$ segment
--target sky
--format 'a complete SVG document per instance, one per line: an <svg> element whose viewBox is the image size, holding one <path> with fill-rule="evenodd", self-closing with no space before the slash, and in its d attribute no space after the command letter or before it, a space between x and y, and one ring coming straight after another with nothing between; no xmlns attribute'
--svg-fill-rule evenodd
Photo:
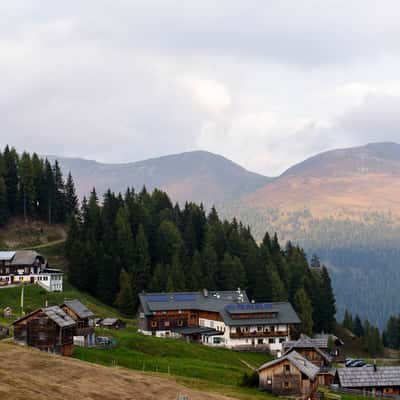
<svg viewBox="0 0 400 400"><path fill-rule="evenodd" d="M104 162L127 162L192 150L206 150L223 155L251 170L271 176L281 173L289 166L321 151L383 141L400 142L400 7L399 1L351 0L298 1L246 0L83 0L26 0L0 1L0 145L12 144L19 150L35 151L41 154L84 157Z"/></svg>

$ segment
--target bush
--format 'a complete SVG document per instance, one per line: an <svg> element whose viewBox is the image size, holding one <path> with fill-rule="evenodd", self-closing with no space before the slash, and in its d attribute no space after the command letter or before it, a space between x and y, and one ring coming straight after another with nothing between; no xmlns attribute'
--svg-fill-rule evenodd
<svg viewBox="0 0 400 400"><path fill-rule="evenodd" d="M240 386L245 387L258 387L259 385L259 376L257 372L255 371L254 371L250 373L244 373L240 382Z"/></svg>

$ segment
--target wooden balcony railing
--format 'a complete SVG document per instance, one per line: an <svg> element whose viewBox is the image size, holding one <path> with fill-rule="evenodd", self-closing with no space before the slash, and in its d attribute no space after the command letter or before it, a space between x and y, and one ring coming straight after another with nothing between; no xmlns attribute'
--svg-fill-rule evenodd
<svg viewBox="0 0 400 400"><path fill-rule="evenodd" d="M253 331L249 332L237 332L235 333L231 332L230 334L230 338L261 338L265 337L270 338L281 337L285 337L289 335L288 331L276 331L272 332L256 331Z"/></svg>

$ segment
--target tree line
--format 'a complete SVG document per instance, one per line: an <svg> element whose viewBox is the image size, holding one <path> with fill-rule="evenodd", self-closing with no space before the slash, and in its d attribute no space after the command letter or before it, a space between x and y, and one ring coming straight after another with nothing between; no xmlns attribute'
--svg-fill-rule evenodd
<svg viewBox="0 0 400 400"><path fill-rule="evenodd" d="M353 317L350 311L346 309L342 323L343 327L347 329L357 337L361 339L363 348L371 357L375 357L383 352L384 346L386 345L385 340L385 333L381 334L380 329L372 324L367 320L362 321L358 314L353 319Z"/></svg>
<svg viewBox="0 0 400 400"><path fill-rule="evenodd" d="M144 291L158 292L208 289L213 290L233 290L239 287L246 290L250 299L265 302L290 300L303 321L301 329L303 333L320 332L330 332L334 330L336 308L329 275L325 267L321 266L316 256L309 264L304 250L289 243L282 248L276 235L271 237L267 232L260 244L256 242L249 228L236 220L221 220L215 208L207 214L202 205L187 203L183 206L173 205L167 194L157 189L150 193L144 187L139 193L129 188L124 196L107 191L100 204L96 191L92 191L88 199L83 199L80 210L71 221L66 246L66 253L69 264L68 278L72 284L111 305L117 305L123 314L132 315L137 307L138 294Z"/></svg>
<svg viewBox="0 0 400 400"><path fill-rule="evenodd" d="M61 223L66 221L68 216L76 214L78 210L78 199L75 192L74 182L70 173L65 183L61 170L57 161L53 165L46 159L40 158L36 153L30 154L24 151L20 156L15 149L6 146L4 151L0 151L0 226L6 225L10 217L23 216L26 221L31 218L45 220L49 223Z"/></svg>

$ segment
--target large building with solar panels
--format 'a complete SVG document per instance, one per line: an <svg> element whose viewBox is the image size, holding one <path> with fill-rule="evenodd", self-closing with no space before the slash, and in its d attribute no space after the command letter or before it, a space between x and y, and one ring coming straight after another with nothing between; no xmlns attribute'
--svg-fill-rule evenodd
<svg viewBox="0 0 400 400"><path fill-rule="evenodd" d="M211 291L176 293L147 293L140 294L139 320L138 330L143 334L163 337L184 338L189 341L195 341L211 346L218 346L239 349L257 348L261 350L265 349L274 352L282 351L282 344L289 340L293 326L300 323L299 318L289 302L263 303L256 303L250 302L245 291L238 290L236 291Z"/></svg>

